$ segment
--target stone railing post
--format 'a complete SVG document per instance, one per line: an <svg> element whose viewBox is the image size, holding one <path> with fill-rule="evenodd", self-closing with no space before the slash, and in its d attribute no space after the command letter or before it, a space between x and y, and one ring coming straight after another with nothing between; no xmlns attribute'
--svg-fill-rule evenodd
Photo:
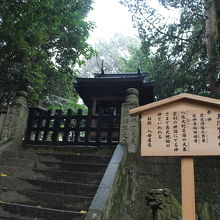
<svg viewBox="0 0 220 220"><path fill-rule="evenodd" d="M29 112L27 107L26 106L26 99L27 95L26 92L21 91L16 94L16 97L14 101L10 104L8 108L6 117L0 141L1 144L6 142L12 140L18 145L22 143L25 131L27 125L28 113Z"/></svg>
<svg viewBox="0 0 220 220"><path fill-rule="evenodd" d="M128 147L128 152L132 153L136 153L138 151L140 139L140 121L139 116L131 117L129 114L129 110L131 109L139 106L139 100L138 98L139 92L137 89L133 88L129 88L128 90L127 88L127 96L125 100L125 103L122 104L121 115L120 135L120 144L125 145Z"/></svg>
<svg viewBox="0 0 220 220"><path fill-rule="evenodd" d="M6 117L7 113L7 107L3 108L1 108L0 111L0 139L3 131L3 130ZM1 138L0 140L1 142Z"/></svg>

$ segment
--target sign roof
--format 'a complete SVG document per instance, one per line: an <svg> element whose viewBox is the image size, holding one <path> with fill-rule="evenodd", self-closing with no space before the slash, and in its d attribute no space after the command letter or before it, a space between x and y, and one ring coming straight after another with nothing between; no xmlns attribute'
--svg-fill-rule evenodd
<svg viewBox="0 0 220 220"><path fill-rule="evenodd" d="M148 110L168 104L176 102L181 100L182 101L186 101L208 105L211 105L216 107L220 107L220 100L212 98L202 96L194 95L186 93L181 93L181 94L168 98L158 101L145 105L132 109L129 111L130 115L134 116L142 113Z"/></svg>

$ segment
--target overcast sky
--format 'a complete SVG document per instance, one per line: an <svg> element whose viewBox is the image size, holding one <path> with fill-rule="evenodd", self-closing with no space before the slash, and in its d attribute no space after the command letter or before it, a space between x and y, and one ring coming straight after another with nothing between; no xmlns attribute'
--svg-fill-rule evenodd
<svg viewBox="0 0 220 220"><path fill-rule="evenodd" d="M88 20L93 21L96 23L96 27L94 31L92 32L90 37L89 39L89 43L93 44L97 43L98 39L102 39L108 40L112 38L115 34L116 33L122 33L126 36L136 36L138 35L137 30L133 28L131 17L131 14L129 13L127 8L123 6L119 3L119 0L94 0L93 8L95 8L89 13L88 18ZM166 18L167 21L168 16L170 20L173 16L177 16L178 12L174 11L169 11L165 9L161 6L160 5L157 0L148 0L151 6L159 10Z"/></svg>
<svg viewBox="0 0 220 220"><path fill-rule="evenodd" d="M113 37L116 33L123 33L124 35L133 36L137 35L137 30L135 30L132 26L131 16L126 8L119 3L119 0L95 0L95 3L93 4L94 10L93 10L89 13L88 20L93 21L96 23L96 29L91 33L91 37L89 38L89 42L93 44L99 39L103 38L107 40L108 40Z"/></svg>

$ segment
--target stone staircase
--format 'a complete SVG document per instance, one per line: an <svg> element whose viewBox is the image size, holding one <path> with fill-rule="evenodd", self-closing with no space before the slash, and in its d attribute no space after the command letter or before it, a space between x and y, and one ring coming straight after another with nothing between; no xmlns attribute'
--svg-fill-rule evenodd
<svg viewBox="0 0 220 220"><path fill-rule="evenodd" d="M54 220L84 219L101 180L108 165L115 148L113 147L75 146L50 146L28 145L23 145L19 151L7 151L1 152L0 161L0 219L21 220L32 219L39 220L43 219Z"/></svg>

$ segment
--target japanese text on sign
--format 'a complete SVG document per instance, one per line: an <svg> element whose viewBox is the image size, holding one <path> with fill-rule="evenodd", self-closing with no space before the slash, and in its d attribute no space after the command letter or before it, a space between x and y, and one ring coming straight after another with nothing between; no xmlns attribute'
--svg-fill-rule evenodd
<svg viewBox="0 0 220 220"><path fill-rule="evenodd" d="M185 111L159 111L152 114L148 114L145 121L146 129L145 133L146 143L145 148L150 149L156 148L159 146L164 148L174 153L185 152L185 153L190 152L194 146L202 148L209 143L210 140L214 138L218 144L220 149L220 114L209 110L202 111ZM212 131L215 126L215 132Z"/></svg>

